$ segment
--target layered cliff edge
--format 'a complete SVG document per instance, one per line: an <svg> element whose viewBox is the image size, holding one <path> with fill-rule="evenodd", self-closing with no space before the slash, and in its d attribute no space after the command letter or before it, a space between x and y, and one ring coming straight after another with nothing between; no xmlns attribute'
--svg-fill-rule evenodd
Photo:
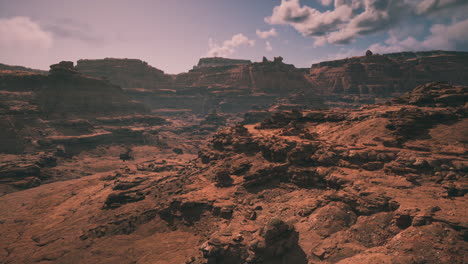
<svg viewBox="0 0 468 264"><path fill-rule="evenodd" d="M23 66L19 66L11 65L0 63L0 71L4 72L5 73L6 71L17 72L27 72L41 74L47 74L47 71L36 69L28 68Z"/></svg>
<svg viewBox="0 0 468 264"><path fill-rule="evenodd" d="M281 56L270 62L265 58L260 62L222 58L201 58L196 66L188 72L170 76L140 60L125 59L79 60L76 69L84 74L108 80L123 87L129 95L153 109L187 109L196 113L207 113L213 110L224 112L240 112L256 108L264 108L273 104L278 100L299 94L309 102L308 106L323 107L322 100L329 106L357 106L368 103L373 103L380 99L400 95L418 85L433 81L442 81L464 85L468 84L468 78L465 73L468 69L468 53L451 51L427 51L425 52L403 52L380 55L369 53L365 56L348 58L340 60L320 62L312 65L310 69L298 69L291 65L283 63Z"/></svg>
<svg viewBox="0 0 468 264"><path fill-rule="evenodd" d="M93 129L92 123L102 124L101 119L109 119L123 117L127 117L128 121L137 120L154 120L149 122L163 123L164 119L150 114L147 108L130 97L118 86L109 82L85 76L80 74L74 70L72 62L63 62L51 66L50 72L46 75L30 72L6 70L0 72L0 127L3 132L0 141L0 152L13 153L21 153L39 149L54 137L71 136L70 141L76 140L76 146L81 142L85 147L87 140L92 147L93 139L97 140L105 134L109 137L126 138L136 134L130 131L125 131L117 129L113 132Z"/></svg>
<svg viewBox="0 0 468 264"><path fill-rule="evenodd" d="M310 71L306 76L324 95L348 95L352 94L365 96L368 95L386 97L406 92L418 85L433 81L440 81L463 85L468 85L468 76L465 74L468 69L468 52L440 51L414 52L406 52L385 54L381 55L377 54L373 54L370 50L366 56L348 58L340 60L320 62L311 66Z"/></svg>
<svg viewBox="0 0 468 264"><path fill-rule="evenodd" d="M241 113L255 108L266 109L280 99L287 99L301 92L305 99L300 103L305 107L319 107L323 106L320 98L316 96L315 90L301 72L292 65L285 64L279 56L272 61L265 60L261 62L252 63L242 60L233 60L221 58L202 58L196 67L191 71L173 76L173 80L170 89L144 89L133 87L124 87L129 95L153 109L188 109L194 113L205 114L215 110L226 113Z"/></svg>
<svg viewBox="0 0 468 264"><path fill-rule="evenodd" d="M136 59L126 59L107 58L92 60L86 59L78 60L76 65L75 70L85 75L97 78L101 78L109 81L124 88L162 89L171 87L172 78L161 70L151 66L146 62Z"/></svg>

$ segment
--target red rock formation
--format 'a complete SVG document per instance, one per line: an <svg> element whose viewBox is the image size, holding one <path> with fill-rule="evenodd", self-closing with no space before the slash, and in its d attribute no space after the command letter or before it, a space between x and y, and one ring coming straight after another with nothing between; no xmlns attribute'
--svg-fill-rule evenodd
<svg viewBox="0 0 468 264"><path fill-rule="evenodd" d="M107 59L87 60L78 60L77 64L75 68L77 71L85 75L97 78L102 78L108 80L112 83L118 85L123 88L133 88L156 89L160 89L169 87L172 81L171 76L164 74L164 72L149 65L143 61L135 59L123 59L105 58Z"/></svg>
<svg viewBox="0 0 468 264"><path fill-rule="evenodd" d="M0 255L0 261L7 263L31 263L36 262L65 263L176 263L204 264L209 263L301 263L350 263L466 263L466 236L468 212L460 209L466 205L468 161L466 156L467 108L463 102L468 88L437 83L431 83L420 87L392 103L366 106L358 109L343 109L288 111L274 114L259 124L233 126L219 130L194 159L183 158L183 154L160 155L143 161L125 161L126 166L106 172L95 173L84 178L47 184L23 191L0 196L0 225L0 247L5 249ZM37 163L10 161L0 171L5 179L21 179L16 183L24 188L36 185L53 161L45 158ZM88 166L106 157L98 156ZM76 121L80 126L87 127L85 123Z"/></svg>
<svg viewBox="0 0 468 264"><path fill-rule="evenodd" d="M135 135L135 141L142 140L141 131L136 133L122 130L109 131L95 135L92 123L81 119L95 120L93 124L109 123L113 120L126 119L120 123L128 124L132 123L163 124L164 120L156 116L141 116L148 112L143 105L134 101L119 87L106 81L96 79L84 76L75 71L72 62L63 62L51 66L50 75L43 75L21 72L3 71L0 76L0 127L4 133L0 139L0 152L19 153L41 147L38 142L49 142L51 137L59 136L72 137L66 139L71 143L88 142L83 147L95 146L100 142L123 142ZM42 147L54 146L54 144L42 144ZM102 121L99 117L105 117Z"/></svg>
<svg viewBox="0 0 468 264"><path fill-rule="evenodd" d="M457 84L468 85L468 77L465 73L468 69L468 53L464 52L450 52L434 51L432 52L404 53L385 54L387 55L366 54L366 56L349 58L341 60L323 62L312 65L309 75L307 76L310 81L326 95L331 94L340 94L344 95L349 94L371 95L374 97L388 96L408 91L414 87L421 84L433 81L443 81Z"/></svg>
<svg viewBox="0 0 468 264"><path fill-rule="evenodd" d="M118 115L132 113L141 113L145 111L143 105L135 102L119 87L106 81L88 77L80 74L74 70L72 62L65 63L61 62L60 64L52 65L50 75L44 77L42 88L36 92L34 103L38 105L40 110L49 117L68 117L91 116Z"/></svg>
<svg viewBox="0 0 468 264"><path fill-rule="evenodd" d="M193 67L194 71L196 69L207 67L214 67L225 66L234 65L249 64L253 63L250 60L232 59L217 57L210 57L208 58L201 58L196 66Z"/></svg>
<svg viewBox="0 0 468 264"><path fill-rule="evenodd" d="M194 101L203 102L205 108L209 108L211 104L226 112L243 112L248 110L255 106L259 106L264 108L274 102L279 98L287 96L303 91L309 91L313 89L301 72L292 65L284 64L280 58L275 58L274 62L266 60L262 62L247 64L197 68L187 73L180 74L175 77L174 88L180 96L198 96ZM317 96L310 94L309 106L316 106L321 105L320 100Z"/></svg>

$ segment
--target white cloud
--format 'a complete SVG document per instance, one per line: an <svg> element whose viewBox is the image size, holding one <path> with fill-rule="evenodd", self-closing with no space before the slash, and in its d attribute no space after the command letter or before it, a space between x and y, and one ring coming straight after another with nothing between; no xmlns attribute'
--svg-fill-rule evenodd
<svg viewBox="0 0 468 264"><path fill-rule="evenodd" d="M255 41L250 39L241 33L238 34L234 35L233 34L232 38L223 42L221 46L220 44L214 42L210 37L209 42L209 49L210 49L207 54L208 56L223 57L231 55L235 52L238 47L245 46L252 47L255 45Z"/></svg>
<svg viewBox="0 0 468 264"><path fill-rule="evenodd" d="M262 39L266 39L270 37L277 37L278 35L278 34L275 28L272 28L268 31L262 31L257 29L256 31L256 35L260 38Z"/></svg>
<svg viewBox="0 0 468 264"><path fill-rule="evenodd" d="M435 12L439 12L445 9L452 8L465 5L467 4L467 0L423 0L418 2L416 6L416 12L419 14L425 14Z"/></svg>
<svg viewBox="0 0 468 264"><path fill-rule="evenodd" d="M361 36L389 30L400 25L411 18L425 16L430 19L434 19L437 21L443 19L455 19L459 17L457 10L468 10L468 0L334 0L333 9L322 12L316 9L306 5L301 5L300 0L282 0L280 4L274 7L271 16L265 18L266 22L273 25L279 24L292 26L293 28L304 36L312 36L315 40L315 46L321 46L329 43L334 44L347 44ZM327 0L318 0L322 5L331 5L331 1ZM464 12L465 16L461 18L466 19L466 12Z"/></svg>
<svg viewBox="0 0 468 264"><path fill-rule="evenodd" d="M269 53L270 52L273 50L273 47L272 47L270 42L268 41L266 41L266 49Z"/></svg>
<svg viewBox="0 0 468 264"><path fill-rule="evenodd" d="M53 37L51 33L43 30L40 25L31 20L30 18L18 16L5 19L0 19L0 49L4 52L13 51L17 52L23 50L47 49L53 46Z"/></svg>
<svg viewBox="0 0 468 264"><path fill-rule="evenodd" d="M385 42L385 44L377 43L369 46L368 49L375 53L379 53L381 54L408 51L416 51L440 49L443 50L451 50L456 49L457 46L468 46L468 35L462 33L468 32L468 19L462 21L456 22L450 25L445 25L439 24L431 26L431 34L420 40L415 39L411 34L412 31L408 29L394 30L390 30L389 34L390 36ZM335 60L347 58L355 56L364 56L366 49L348 48L350 49L342 48L337 51L337 52L312 60L311 63L317 63L323 61ZM417 33L420 29L420 28L414 29Z"/></svg>
<svg viewBox="0 0 468 264"><path fill-rule="evenodd" d="M282 0L281 4L273 8L273 14L269 17L265 18L265 21L270 24L285 24L290 25L303 35L306 36L321 36L334 29L350 19L353 11L351 7L347 5L341 5L333 10L329 10L322 13L322 12L308 6L301 6L299 0Z"/></svg>
<svg viewBox="0 0 468 264"><path fill-rule="evenodd" d="M431 27L431 34L427 36L422 40L418 40L411 36L404 38L399 38L397 34L390 34L390 37L385 42L385 44L381 44L377 43L370 46L369 49L375 52L382 53L397 52L411 50L415 51L418 50L431 50L435 49L450 50L457 49L457 47L464 47L468 46L468 35L465 33L468 32L468 19L454 23L450 25L436 24Z"/></svg>

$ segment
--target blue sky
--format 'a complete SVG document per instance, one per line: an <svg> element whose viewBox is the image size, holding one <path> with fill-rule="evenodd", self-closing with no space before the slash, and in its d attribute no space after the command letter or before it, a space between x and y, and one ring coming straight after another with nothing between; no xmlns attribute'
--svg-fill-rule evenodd
<svg viewBox="0 0 468 264"><path fill-rule="evenodd" d="M178 73L186 71L196 64L199 58L214 55L233 58L242 58L260 61L263 55L270 58L281 55L286 62L301 67L310 67L311 63L363 54L369 48L376 53L383 53L407 50L425 50L438 49L468 51L468 0L265 0L114 0L85 0L75 1L53 0L0 0L0 63L47 69L49 65L62 60L95 59L107 57L143 59L152 65L169 73Z"/></svg>

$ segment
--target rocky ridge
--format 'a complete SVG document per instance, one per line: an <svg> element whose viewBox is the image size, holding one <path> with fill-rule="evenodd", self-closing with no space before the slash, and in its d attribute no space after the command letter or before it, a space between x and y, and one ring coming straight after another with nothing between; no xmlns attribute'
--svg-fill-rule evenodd
<svg viewBox="0 0 468 264"><path fill-rule="evenodd" d="M256 108L265 109L277 102L278 99L287 99L294 94L301 93L301 104L305 107L313 107L322 106L321 99L317 97L313 89L300 70L291 65L283 63L282 58L278 57L271 61L266 60L256 63L244 63L240 64L234 61L235 64L228 63L207 67L197 67L189 72L175 75L172 89L147 90L127 88L126 90L132 97L154 109L186 109L197 114L205 114L215 110L226 113L241 113ZM204 66L206 59L201 59L199 64Z"/></svg>
<svg viewBox="0 0 468 264"><path fill-rule="evenodd" d="M465 73L468 66L468 53L461 52L430 51L432 52L410 52L386 54L382 55L370 53L366 56L348 58L340 60L322 62L313 64L307 77L326 98L330 105L335 105L339 102L346 103L355 102L355 105L374 102L376 98L397 96L409 91L418 85L434 81L448 82L460 85L468 85L468 80Z"/></svg>

